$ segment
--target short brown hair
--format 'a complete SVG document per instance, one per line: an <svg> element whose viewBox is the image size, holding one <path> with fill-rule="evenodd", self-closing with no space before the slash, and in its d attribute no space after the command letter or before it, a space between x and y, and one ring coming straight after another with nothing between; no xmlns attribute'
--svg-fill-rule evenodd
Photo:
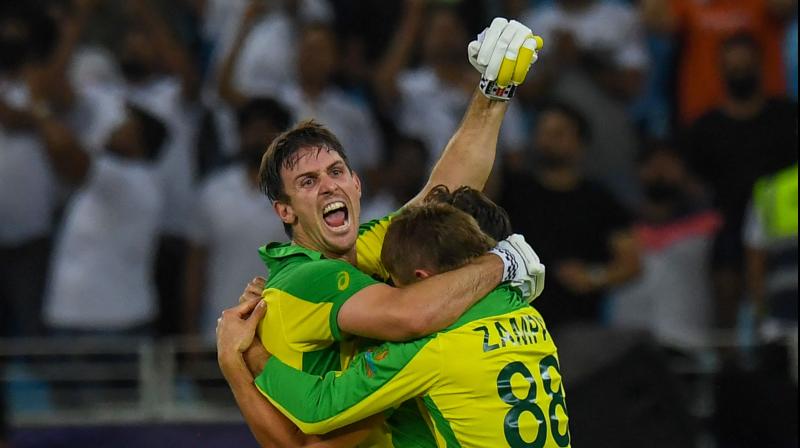
<svg viewBox="0 0 800 448"><path fill-rule="evenodd" d="M303 121L277 136L268 147L262 158L258 176L260 189L272 201L289 201L280 174L281 168L285 167L291 169L298 163L299 158L297 154L301 149L311 147L335 152L341 156L350 171L349 162L342 146L338 139L332 132L316 121L312 119Z"/></svg>
<svg viewBox="0 0 800 448"><path fill-rule="evenodd" d="M495 245L495 240L482 232L474 218L451 205L444 203L428 203L420 205L407 207L394 218L387 231L380 259L389 272L402 283L414 282L414 269L427 269L440 273L461 267L473 259L485 253Z"/></svg>
<svg viewBox="0 0 800 448"><path fill-rule="evenodd" d="M445 203L450 204L473 217L477 222L482 231L497 241L505 239L512 234L512 228L509 216L505 210L494 202L482 192L468 186L463 186L452 192L444 185L437 185L427 195L424 200L427 203Z"/></svg>
<svg viewBox="0 0 800 448"><path fill-rule="evenodd" d="M286 194L280 172L283 167L291 169L297 164L299 159L298 152L304 148L316 148L320 151L322 150L333 151L340 155L349 171L352 171L343 148L337 137L329 129L312 119L303 121L277 136L268 147L262 158L258 174L259 186L262 192L269 198L271 202L278 201L288 202L289 198ZM288 236L292 237L291 225L284 223L284 230Z"/></svg>

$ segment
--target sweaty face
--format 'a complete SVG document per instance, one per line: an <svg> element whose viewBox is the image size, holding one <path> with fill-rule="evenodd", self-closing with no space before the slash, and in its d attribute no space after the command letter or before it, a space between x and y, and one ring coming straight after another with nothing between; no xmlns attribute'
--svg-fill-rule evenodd
<svg viewBox="0 0 800 448"><path fill-rule="evenodd" d="M281 176L289 202L277 201L275 205L276 211L284 222L292 225L294 240L297 244L320 252L329 257L334 258L349 255L354 251L357 237L360 212L361 185L357 176L349 170L340 155L332 150L316 147L310 147L299 150L297 163L290 167L285 166L281 168Z"/></svg>

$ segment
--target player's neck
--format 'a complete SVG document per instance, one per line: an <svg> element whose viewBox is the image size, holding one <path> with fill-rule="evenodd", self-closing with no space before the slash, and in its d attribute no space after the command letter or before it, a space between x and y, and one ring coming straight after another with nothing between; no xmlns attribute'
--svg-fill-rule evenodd
<svg viewBox="0 0 800 448"><path fill-rule="evenodd" d="M301 234L295 233L292 244L311 250L321 253L326 259L336 259L345 261L355 266L357 261L355 244L344 254L330 251L323 248L311 241L307 239Z"/></svg>

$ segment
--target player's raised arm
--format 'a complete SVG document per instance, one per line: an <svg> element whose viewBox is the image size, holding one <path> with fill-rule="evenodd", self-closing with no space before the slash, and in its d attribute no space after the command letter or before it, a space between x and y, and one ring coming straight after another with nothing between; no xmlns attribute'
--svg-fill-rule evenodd
<svg viewBox="0 0 800 448"><path fill-rule="evenodd" d="M490 27L468 46L468 54L471 64L483 75L459 128L448 143L441 157L435 166L425 187L409 204L421 201L431 189L438 185L445 185L452 190L465 185L482 191L490 174L494 162L501 123L508 107L508 101L525 78L530 67L537 58L537 52L542 43L540 38L534 37L530 29L517 21L495 18Z"/></svg>

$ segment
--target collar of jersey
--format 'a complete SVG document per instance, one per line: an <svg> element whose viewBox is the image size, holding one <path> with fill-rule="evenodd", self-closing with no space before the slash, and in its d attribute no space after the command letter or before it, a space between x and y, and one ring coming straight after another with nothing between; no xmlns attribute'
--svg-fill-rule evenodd
<svg viewBox="0 0 800 448"><path fill-rule="evenodd" d="M271 259L280 259L298 255L303 255L314 261L324 258L321 253L292 243L292 242L279 243L273 242L261 248L261 251L264 256Z"/></svg>

